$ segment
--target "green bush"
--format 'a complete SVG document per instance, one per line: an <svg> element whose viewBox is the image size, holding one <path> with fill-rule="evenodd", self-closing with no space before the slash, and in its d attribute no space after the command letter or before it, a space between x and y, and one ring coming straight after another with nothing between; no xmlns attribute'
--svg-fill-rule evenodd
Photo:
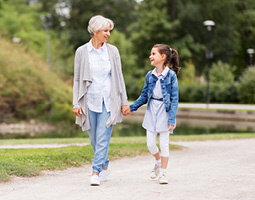
<svg viewBox="0 0 255 200"><path fill-rule="evenodd" d="M52 121L62 121L64 119L72 123L75 121L75 117L72 112L72 106L69 105L71 104L66 104L55 102L53 105L53 106L50 113L49 118Z"/></svg>
<svg viewBox="0 0 255 200"><path fill-rule="evenodd" d="M236 68L236 67L220 61L217 61L219 62L213 64L211 69L210 70L210 102L215 103L222 103L226 102L230 103L239 102L239 97L237 88L237 84L235 82L234 77L234 73L233 73Z"/></svg>
<svg viewBox="0 0 255 200"><path fill-rule="evenodd" d="M212 68L210 70L210 83L217 84L233 84L234 82L234 72L236 68L235 66L232 66L226 63L221 62L223 61L218 61L217 63L213 63Z"/></svg>
<svg viewBox="0 0 255 200"><path fill-rule="evenodd" d="M182 102L197 102L204 103L206 100L206 86L198 83L190 83L188 84L184 83L180 83L179 86L179 101Z"/></svg>
<svg viewBox="0 0 255 200"><path fill-rule="evenodd" d="M237 84L233 83L230 84L226 83L219 83L217 84L214 83L210 84L210 102L217 103L217 102L220 103L228 102L229 103L239 102L239 98Z"/></svg>
<svg viewBox="0 0 255 200"><path fill-rule="evenodd" d="M241 102L244 103L255 103L255 66L251 66L253 67L248 68L242 75L240 79L238 89L240 97Z"/></svg>
<svg viewBox="0 0 255 200"><path fill-rule="evenodd" d="M239 98L237 84L235 83L229 84L217 83L219 84L211 83L210 86L210 103L221 103L226 102L230 103L239 102ZM205 103L206 101L206 84L194 83L187 84L185 83L180 83L179 86L179 101L182 102L190 102Z"/></svg>

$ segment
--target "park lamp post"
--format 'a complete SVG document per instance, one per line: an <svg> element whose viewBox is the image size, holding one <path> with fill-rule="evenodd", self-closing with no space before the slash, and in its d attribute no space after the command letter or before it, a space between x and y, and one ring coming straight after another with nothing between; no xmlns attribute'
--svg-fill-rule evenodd
<svg viewBox="0 0 255 200"><path fill-rule="evenodd" d="M249 66L248 64L249 67L253 65L253 55L255 52L255 50L250 48L251 49L247 49L247 52L249 56Z"/></svg>
<svg viewBox="0 0 255 200"><path fill-rule="evenodd" d="M46 31L46 50L47 60L47 64L50 70L51 61L50 54L50 39L49 30L52 25L51 14L46 14L48 15L42 16L40 17L43 22L44 22L43 27Z"/></svg>
<svg viewBox="0 0 255 200"><path fill-rule="evenodd" d="M213 57L213 53L211 49L210 37L210 33L212 29L212 26L215 26L215 22L211 20L207 20L203 22L203 25L206 26L207 30L207 49L206 53L207 65L207 70L206 75L207 79L206 96L206 105L207 109L209 107L210 99L209 81L209 72L210 68L211 60Z"/></svg>

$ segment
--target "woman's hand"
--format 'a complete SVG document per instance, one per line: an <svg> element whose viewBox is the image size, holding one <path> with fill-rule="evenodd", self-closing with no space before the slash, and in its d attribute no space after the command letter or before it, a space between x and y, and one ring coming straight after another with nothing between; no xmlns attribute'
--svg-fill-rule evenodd
<svg viewBox="0 0 255 200"><path fill-rule="evenodd" d="M174 125L172 125L168 124L168 131L172 131L174 129Z"/></svg>
<svg viewBox="0 0 255 200"><path fill-rule="evenodd" d="M82 111L81 107L77 108L74 108L73 111L74 115L79 117L80 116L82 115Z"/></svg>
<svg viewBox="0 0 255 200"><path fill-rule="evenodd" d="M130 107L128 105L125 105L121 106L121 111L124 116L125 116L129 115L131 111L130 112Z"/></svg>

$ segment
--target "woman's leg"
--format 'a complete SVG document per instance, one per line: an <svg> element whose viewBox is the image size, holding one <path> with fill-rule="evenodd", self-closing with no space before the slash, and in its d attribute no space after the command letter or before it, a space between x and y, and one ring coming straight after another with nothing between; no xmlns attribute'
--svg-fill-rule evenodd
<svg viewBox="0 0 255 200"><path fill-rule="evenodd" d="M96 141L94 157L93 164L92 162L93 173L98 174L104 169L108 167L109 159L107 158L110 140L113 127L114 126L110 126L109 128L106 127L106 123L110 116L110 112L107 112L105 108L105 106L103 103L103 112L97 114L96 137Z"/></svg>
<svg viewBox="0 0 255 200"><path fill-rule="evenodd" d="M88 109L88 112L90 124L90 129L87 131L90 139L90 142L94 152L95 154L96 138L96 134L97 118L97 114L99 114Z"/></svg>

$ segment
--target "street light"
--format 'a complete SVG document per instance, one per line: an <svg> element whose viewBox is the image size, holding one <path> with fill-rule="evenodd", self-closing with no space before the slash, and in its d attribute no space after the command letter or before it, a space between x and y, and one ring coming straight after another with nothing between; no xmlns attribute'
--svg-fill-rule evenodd
<svg viewBox="0 0 255 200"><path fill-rule="evenodd" d="M209 72L211 61L211 60L213 57L213 52L211 50L210 37L210 33L212 29L212 26L215 26L215 22L211 20L207 20L203 22L204 26L208 27L207 28L207 45L206 58L208 63L207 64L207 73L206 71L207 79L206 96L206 103L208 109L210 101L209 80Z"/></svg>
<svg viewBox="0 0 255 200"><path fill-rule="evenodd" d="M42 16L40 17L42 21L44 21L43 27L46 31L46 48L47 62L49 69L51 64L51 63L50 59L51 61L50 54L50 39L49 30L52 25L51 14L46 14L48 15Z"/></svg>
<svg viewBox="0 0 255 200"><path fill-rule="evenodd" d="M253 64L253 55L255 52L255 50L253 49L247 49L247 52L249 56L249 66L252 66Z"/></svg>

